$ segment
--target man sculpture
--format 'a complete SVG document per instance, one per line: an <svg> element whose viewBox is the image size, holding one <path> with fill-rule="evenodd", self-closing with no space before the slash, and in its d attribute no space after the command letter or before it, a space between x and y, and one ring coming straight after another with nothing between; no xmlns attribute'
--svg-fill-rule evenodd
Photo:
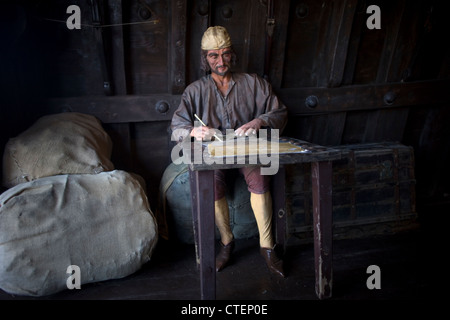
<svg viewBox="0 0 450 320"><path fill-rule="evenodd" d="M233 128L235 136L255 135L263 127L282 131L287 121L287 109L272 91L270 84L264 79L254 74L232 72L231 68L236 60L236 55L233 49L230 37L226 29L220 26L215 26L207 29L203 35L201 43L201 57L202 67L208 74L200 79L188 85L182 95L180 105L174 113L171 124L171 128L176 140L180 142L184 139L211 140L217 129L223 133ZM278 257L274 249L275 245L272 233L272 200L270 192L270 175L261 175L259 166L250 166L238 169L244 177L250 194L250 202L257 224L259 235L260 253L264 258L270 271L280 276L285 277L282 260ZM216 258L216 271L222 270L230 260L235 244L233 234L231 230L228 204L225 194L226 190L225 177L227 170L214 170L215 198L215 222L220 234L220 250ZM193 126L197 115L206 126Z"/></svg>

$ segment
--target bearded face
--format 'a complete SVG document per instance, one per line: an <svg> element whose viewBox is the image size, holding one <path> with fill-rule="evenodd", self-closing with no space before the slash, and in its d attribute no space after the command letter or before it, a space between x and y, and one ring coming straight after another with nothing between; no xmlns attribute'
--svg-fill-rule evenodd
<svg viewBox="0 0 450 320"><path fill-rule="evenodd" d="M214 63L214 59L211 59L214 57L208 58L208 54L220 50L202 50L201 53L201 66L200 64L201 69L207 72L212 71L210 72L218 73L215 71L222 71L219 69L220 70L215 70L211 67L211 63L215 64ZM227 49L231 51L231 56L230 61L227 62L229 71L230 71L232 67L236 65L237 59L237 57L232 47L231 47ZM222 57L226 59L227 59L227 56Z"/></svg>
<svg viewBox="0 0 450 320"><path fill-rule="evenodd" d="M207 61L212 72L218 75L223 76L228 73L231 69L232 51L230 48L223 48L225 49L212 50L208 50L206 57Z"/></svg>

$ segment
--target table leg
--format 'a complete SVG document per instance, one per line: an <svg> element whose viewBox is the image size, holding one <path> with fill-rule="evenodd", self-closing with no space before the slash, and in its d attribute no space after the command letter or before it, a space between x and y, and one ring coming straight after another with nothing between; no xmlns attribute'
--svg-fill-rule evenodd
<svg viewBox="0 0 450 320"><path fill-rule="evenodd" d="M284 166L280 166L278 172L273 176L272 185L272 191L273 219L275 234L275 240L277 247L281 249L283 253L285 252L286 242L286 226L287 222L285 194L285 170Z"/></svg>
<svg viewBox="0 0 450 320"><path fill-rule="evenodd" d="M191 199L191 209L192 213L193 231L195 249L196 257L197 268L199 269L200 263L200 259L198 249L198 220L197 211L198 213L197 204L197 199L198 195L196 189L197 191L197 176L194 171L189 170L190 185Z"/></svg>
<svg viewBox="0 0 450 320"><path fill-rule="evenodd" d="M319 299L323 299L331 297L332 293L332 162L328 161L322 161L311 163L312 175L313 211L314 243L315 265L315 273L316 281L315 285L316 293Z"/></svg>
<svg viewBox="0 0 450 320"><path fill-rule="evenodd" d="M215 254L215 230L214 207L214 171L210 170L202 171L190 171L191 179L191 197L194 222L194 231L198 233L194 235L196 239L197 253L199 264L200 278L201 300L211 300L215 299L216 293ZM195 226L196 221L198 226Z"/></svg>

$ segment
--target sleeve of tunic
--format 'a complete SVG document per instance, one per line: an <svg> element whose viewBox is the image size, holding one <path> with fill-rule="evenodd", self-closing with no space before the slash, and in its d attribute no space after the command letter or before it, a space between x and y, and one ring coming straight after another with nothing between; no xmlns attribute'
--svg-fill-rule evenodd
<svg viewBox="0 0 450 320"><path fill-rule="evenodd" d="M286 106L282 103L273 91L271 86L269 82L264 79L259 77L255 75L255 96L257 108L263 108L258 112L262 113L258 117L266 122L270 128L275 129L279 129L281 134L287 123L287 110Z"/></svg>
<svg viewBox="0 0 450 320"><path fill-rule="evenodd" d="M181 142L184 138L188 137L194 126L193 125L194 121L193 116L193 108L189 90L185 90L181 97L180 105L174 113L172 118L171 127L172 135L171 140L174 141Z"/></svg>
<svg viewBox="0 0 450 320"><path fill-rule="evenodd" d="M181 142L184 138L188 137L194 126L194 113L197 113L207 125L222 131L225 129L235 129L256 118L260 118L266 122L268 127L282 131L286 125L287 121L287 109L274 93L269 82L254 74L248 74L242 73L233 75L234 85L230 90L226 99L222 99L215 97L219 94L211 79L207 78L194 82L186 88L181 97L180 105L174 113L172 119L171 125L172 135L171 140Z"/></svg>

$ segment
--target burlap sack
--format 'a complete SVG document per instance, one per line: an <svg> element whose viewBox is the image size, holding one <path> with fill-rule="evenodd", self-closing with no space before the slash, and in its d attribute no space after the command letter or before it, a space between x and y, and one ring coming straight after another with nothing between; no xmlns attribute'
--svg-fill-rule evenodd
<svg viewBox="0 0 450 320"><path fill-rule="evenodd" d="M82 284L124 277L133 273L149 260L157 241L157 226L141 184L130 174L120 170L97 174L69 175L61 175L37 179L31 182L23 183L6 191L0 195L0 288L12 294L35 296L48 295L68 288L66 283L71 274L66 273L68 266L75 265L80 268L81 280Z"/></svg>
<svg viewBox="0 0 450 320"><path fill-rule="evenodd" d="M114 170L114 166L110 160L112 148L111 139L103 129L99 120L90 115L70 112L45 116L41 118L29 128L18 136L9 140L5 147L3 158L3 176L2 183L4 187L9 188L21 183L48 176L63 174L96 173Z"/></svg>
<svg viewBox="0 0 450 320"><path fill-rule="evenodd" d="M172 230L170 233L183 243L194 244L194 238L191 199L191 194L189 176L187 165L182 164L178 165L172 163L165 169L160 185L159 194L160 196L158 210L158 216L162 216L166 218ZM230 226L235 239L246 239L257 236L259 233L254 215L250 203L250 194L243 176L235 172L229 174L226 178L228 187L226 193L229 208L230 222ZM216 227L215 232L216 238L219 239L220 235Z"/></svg>

